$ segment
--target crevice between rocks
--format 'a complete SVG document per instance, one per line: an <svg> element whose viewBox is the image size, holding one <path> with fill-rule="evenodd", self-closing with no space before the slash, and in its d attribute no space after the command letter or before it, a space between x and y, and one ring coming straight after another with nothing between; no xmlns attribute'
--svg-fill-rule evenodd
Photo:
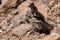
<svg viewBox="0 0 60 40"><path fill-rule="evenodd" d="M17 9L18 6L26 0L17 0L16 5L15 7L11 7Z"/></svg>
<svg viewBox="0 0 60 40"><path fill-rule="evenodd" d="M0 6L2 4L2 0L0 0Z"/></svg>

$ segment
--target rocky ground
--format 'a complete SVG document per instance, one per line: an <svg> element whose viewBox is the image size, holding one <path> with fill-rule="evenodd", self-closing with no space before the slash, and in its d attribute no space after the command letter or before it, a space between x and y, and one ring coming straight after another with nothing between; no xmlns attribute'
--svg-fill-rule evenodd
<svg viewBox="0 0 60 40"><path fill-rule="evenodd" d="M0 40L60 40L60 0L0 0Z"/></svg>

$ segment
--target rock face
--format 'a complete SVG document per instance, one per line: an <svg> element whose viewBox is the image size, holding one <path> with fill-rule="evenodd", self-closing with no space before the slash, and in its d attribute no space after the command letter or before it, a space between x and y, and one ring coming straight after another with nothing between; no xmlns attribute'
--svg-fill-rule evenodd
<svg viewBox="0 0 60 40"><path fill-rule="evenodd" d="M60 15L59 17L60 13L59 15L60 9L60 2L59 4L60 1L59 0L55 1L57 0L0 0L0 39L3 40L60 40L60 30L59 32L60 25L59 27L60 23Z"/></svg>

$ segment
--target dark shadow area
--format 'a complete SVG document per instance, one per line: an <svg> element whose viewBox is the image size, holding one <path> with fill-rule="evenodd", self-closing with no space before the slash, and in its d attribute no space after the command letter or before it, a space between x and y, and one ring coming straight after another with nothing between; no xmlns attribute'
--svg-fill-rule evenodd
<svg viewBox="0 0 60 40"><path fill-rule="evenodd" d="M18 15L19 12L17 12L13 15Z"/></svg>
<svg viewBox="0 0 60 40"><path fill-rule="evenodd" d="M50 34L50 32L53 28L53 26L49 24L45 21L45 18L40 12L39 13L37 8L34 4L33 2L29 7L31 8L33 16L34 17L38 20L42 21L42 23L39 23L38 27L39 25L39 28L41 24L42 26L41 25L42 29L40 29L36 28L36 31L40 33ZM35 14L35 15L34 16L34 14ZM38 23L37 22L37 24L38 24Z"/></svg>
<svg viewBox="0 0 60 40"><path fill-rule="evenodd" d="M56 40L60 40L60 36L59 38Z"/></svg>
<svg viewBox="0 0 60 40"><path fill-rule="evenodd" d="M15 8L14 6L13 8L17 9L17 8L21 3L25 1L26 0L17 0Z"/></svg>
<svg viewBox="0 0 60 40"><path fill-rule="evenodd" d="M41 29L41 30L36 28L35 31L40 33L41 34L46 34L46 35L50 34L50 30L45 30Z"/></svg>
<svg viewBox="0 0 60 40"><path fill-rule="evenodd" d="M2 0L0 0L0 6L2 4Z"/></svg>

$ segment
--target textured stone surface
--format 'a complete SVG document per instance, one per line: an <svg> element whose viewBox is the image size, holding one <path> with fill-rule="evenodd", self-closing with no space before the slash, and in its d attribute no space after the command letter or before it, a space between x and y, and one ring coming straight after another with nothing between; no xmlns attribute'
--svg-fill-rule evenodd
<svg viewBox="0 0 60 40"><path fill-rule="evenodd" d="M0 40L60 40L60 0L0 0Z"/></svg>

